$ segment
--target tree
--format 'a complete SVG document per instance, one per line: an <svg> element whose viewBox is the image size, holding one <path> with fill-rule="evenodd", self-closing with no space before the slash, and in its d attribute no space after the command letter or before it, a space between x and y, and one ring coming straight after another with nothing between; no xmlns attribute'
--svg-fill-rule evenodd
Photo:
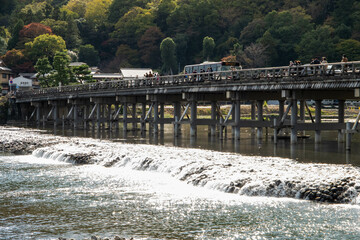
<svg viewBox="0 0 360 240"><path fill-rule="evenodd" d="M266 30L263 36L259 39L256 40L261 43L266 47L267 47L267 51L272 51L272 54L268 54L270 57L270 62L272 66L287 65L291 59L292 60L296 59L298 55L295 50L295 46L301 41L301 37L307 32L313 30L313 25L311 22L311 17L305 13L305 9L298 7L286 11L276 12L278 11L273 11L267 14L264 19L265 23L265 28Z"/></svg>
<svg viewBox="0 0 360 240"><path fill-rule="evenodd" d="M72 17L68 17L66 30L64 34L64 38L69 49L73 49L79 47L81 43L81 39L79 34L79 30L75 21Z"/></svg>
<svg viewBox="0 0 360 240"><path fill-rule="evenodd" d="M11 32L11 37L8 43L8 48L9 50L13 49L17 45L19 38L19 33L20 31L23 27L24 26L24 22L20 19L21 20L18 20L15 26Z"/></svg>
<svg viewBox="0 0 360 240"><path fill-rule="evenodd" d="M161 58L161 56L159 46L161 42L164 37L164 35L160 30L158 27L150 27L143 35L140 39L138 43L139 49L141 56L141 58L145 64L153 68L156 68L160 66Z"/></svg>
<svg viewBox="0 0 360 240"><path fill-rule="evenodd" d="M12 49L12 50L7 51L5 55L2 58L2 59L6 65L7 66L12 69L16 67L14 66L21 64L25 62L25 57L21 50Z"/></svg>
<svg viewBox="0 0 360 240"><path fill-rule="evenodd" d="M70 68L69 70L70 57L63 51L57 51L54 57L53 63L53 67L55 71L55 72L51 77L53 80L53 86L58 86L59 84L63 85L67 85L70 81Z"/></svg>
<svg viewBox="0 0 360 240"><path fill-rule="evenodd" d="M162 0L159 5L156 13L156 17L155 21L157 25L162 31L166 31L168 27L167 20L167 19L170 15L176 8L177 6L176 1L172 0Z"/></svg>
<svg viewBox="0 0 360 240"><path fill-rule="evenodd" d="M48 58L46 57L42 57L44 58L39 58L35 66L35 70L38 72L38 76L40 83L41 86L44 87L49 87L53 84L52 83L48 81L51 80L48 76L45 76L50 73L52 69L52 66L51 66Z"/></svg>
<svg viewBox="0 0 360 240"><path fill-rule="evenodd" d="M113 33L112 32L112 37L117 38L123 44L128 44L130 47L135 48L137 42L147 29L154 25L153 20L154 22L154 16L151 11L152 10L143 9L139 7L134 7L121 18L119 20L115 25L115 29Z"/></svg>
<svg viewBox="0 0 360 240"><path fill-rule="evenodd" d="M309 32L303 35L300 42L296 47L296 51L299 55L299 59L303 62L309 62L315 57L320 58L324 56L327 57L328 61L333 61L337 59L334 53L335 46L332 33L333 33L333 29L328 26L321 26L316 29Z"/></svg>
<svg viewBox="0 0 360 240"><path fill-rule="evenodd" d="M40 23L31 23L27 25L26 25L20 30L19 35L19 40L16 46L18 50L19 49L23 49L25 44L26 43L32 41L37 37L44 34L52 34L52 32L51 28Z"/></svg>
<svg viewBox="0 0 360 240"><path fill-rule="evenodd" d="M49 18L47 18L40 22L42 24L50 27L53 33L54 34L62 37L65 38L65 34L67 30L68 26L68 23L65 21L60 20L56 20Z"/></svg>
<svg viewBox="0 0 360 240"><path fill-rule="evenodd" d="M89 66L85 64L82 65L73 67L71 67L71 70L74 76L74 81L83 84L87 82L92 82L93 80L92 75L90 75L91 71L89 70Z"/></svg>
<svg viewBox="0 0 360 240"><path fill-rule="evenodd" d="M3 57L2 56L3 60L8 67L11 68L13 73L16 74L20 73L21 72L33 72L34 70L32 62L28 60L21 50L11 49L13 50L9 50Z"/></svg>
<svg viewBox="0 0 360 240"><path fill-rule="evenodd" d="M97 66L99 62L99 58L98 53L92 45L88 44L80 46L79 51L79 56L78 54L79 61L87 63L90 66Z"/></svg>
<svg viewBox="0 0 360 240"><path fill-rule="evenodd" d="M348 40L343 40L339 42L336 46L336 50L338 54L338 59L340 62L340 56L343 54L345 54L350 61L359 61L360 59L360 41L359 41L352 39L346 39Z"/></svg>
<svg viewBox="0 0 360 240"><path fill-rule="evenodd" d="M64 7L64 8L76 13L82 18L85 16L86 8L86 4L91 0L70 0Z"/></svg>
<svg viewBox="0 0 360 240"><path fill-rule="evenodd" d="M267 61L268 56L266 54L266 47L264 46L260 43L252 43L252 44L244 49L244 52L242 56L241 55L242 61L243 62L244 62L247 67L253 68L264 67Z"/></svg>
<svg viewBox="0 0 360 240"><path fill-rule="evenodd" d="M96 27L105 23L107 19L107 16L109 9L112 0L90 0L86 5L85 19L90 22L90 24Z"/></svg>
<svg viewBox="0 0 360 240"><path fill-rule="evenodd" d="M32 60L36 60L41 57L45 56L49 58L50 59L52 59L56 53L56 52L60 51L61 52L65 50L66 50L66 46L65 42L60 36L54 35L45 34L39 36L35 38L33 42L29 42L25 44L25 49L27 54Z"/></svg>
<svg viewBox="0 0 360 240"><path fill-rule="evenodd" d="M161 42L160 47L162 61L163 63L162 72L166 74L173 74L176 69L176 45L173 40L172 38L168 37Z"/></svg>
<svg viewBox="0 0 360 240"><path fill-rule="evenodd" d="M207 61L212 57L214 50L215 46L215 42L213 38L206 36L203 40L203 59Z"/></svg>
<svg viewBox="0 0 360 240"><path fill-rule="evenodd" d="M108 19L111 23L115 23L129 11L132 7L136 6L142 8L144 8L146 5L147 1L145 0L113 0L109 8L109 12Z"/></svg>

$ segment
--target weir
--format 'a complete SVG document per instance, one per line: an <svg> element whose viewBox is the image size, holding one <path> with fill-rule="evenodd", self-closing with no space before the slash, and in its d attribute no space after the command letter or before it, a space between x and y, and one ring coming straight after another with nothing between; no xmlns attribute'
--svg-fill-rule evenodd
<svg viewBox="0 0 360 240"><path fill-rule="evenodd" d="M217 136L221 138L231 128L233 140L240 141L240 128L250 128L256 131L256 138L261 139L264 134L264 129L273 129L273 138L276 145L279 135L288 130L291 143L296 144L299 137L303 137L307 131L315 131L315 143L321 143L321 131L338 131L338 142L347 141L345 149L350 150L351 146L351 135L359 131L358 121L360 117L350 124L345 122L345 101L358 101L360 97L360 62L334 63L268 68L247 69L230 71L175 75L140 79L128 79L71 86L65 86L27 91L19 91L16 95L16 102L19 106L21 119L34 122L40 127L41 123L50 122L56 125L65 122L75 128L118 129L121 124L123 131L133 130L150 131L156 134L164 129L164 124L173 124L175 137L181 134L181 125L190 124L190 137L196 137L198 125L208 125L211 136ZM336 100L338 108L338 115L335 122L322 122L322 104L325 100ZM264 103L271 100L278 100L278 113L270 116L264 116ZM242 116L241 107L246 104L251 106L250 119ZM211 110L209 116L199 117L199 107L207 107ZM307 101L315 101L315 117L310 111ZM165 108L170 109L165 115ZM227 106L225 115L223 108Z"/></svg>

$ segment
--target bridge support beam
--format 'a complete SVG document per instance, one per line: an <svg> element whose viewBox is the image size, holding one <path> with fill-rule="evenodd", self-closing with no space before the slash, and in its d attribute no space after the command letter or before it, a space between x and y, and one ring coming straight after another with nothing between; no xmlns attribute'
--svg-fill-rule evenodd
<svg viewBox="0 0 360 240"><path fill-rule="evenodd" d="M137 105L138 104L134 103L132 105L132 119L133 121L132 126L133 130L136 130L137 129L137 125L136 121L137 117Z"/></svg>
<svg viewBox="0 0 360 240"><path fill-rule="evenodd" d="M291 119L291 135L290 140L292 144L298 143L297 142L297 109L298 111L297 99L292 99Z"/></svg>
<svg viewBox="0 0 360 240"><path fill-rule="evenodd" d="M345 110L344 112L345 106L345 101L343 100L339 100L338 103L338 123L344 123L345 119ZM340 129L339 131L338 129L338 141L339 143L343 143L344 141L344 131Z"/></svg>
<svg viewBox="0 0 360 240"><path fill-rule="evenodd" d="M141 133L145 133L146 129L146 119L145 121L146 113L146 102L142 102L144 103L141 103L141 123L140 125Z"/></svg>
<svg viewBox="0 0 360 240"><path fill-rule="evenodd" d="M174 136L176 137L180 135L181 131L181 124L177 121L180 121L181 115L181 103L179 102L175 102L173 103L174 119Z"/></svg>
<svg viewBox="0 0 360 240"><path fill-rule="evenodd" d="M158 129L159 119L159 102L157 101L155 101L153 106L154 116L153 129L155 134L158 134L159 128Z"/></svg>
<svg viewBox="0 0 360 240"><path fill-rule="evenodd" d="M251 120L255 121L256 119L256 101L252 101L251 106ZM255 128L252 128L251 132L254 134L255 132Z"/></svg>
<svg viewBox="0 0 360 240"><path fill-rule="evenodd" d="M239 100L236 100L234 103L235 106L234 107L234 138L235 140L239 140L240 138L240 119L241 109L241 105Z"/></svg>
<svg viewBox="0 0 360 240"><path fill-rule="evenodd" d="M316 100L315 103L315 123L319 126L321 123L321 108L322 108L321 104L321 100ZM321 141L321 131L319 130L315 130L315 143L320 143Z"/></svg>
<svg viewBox="0 0 360 240"><path fill-rule="evenodd" d="M191 100L191 112L190 129L190 135L191 137L195 137L197 133L197 127L196 123L197 119L197 103L194 99L192 102Z"/></svg>
<svg viewBox="0 0 360 240"><path fill-rule="evenodd" d="M127 105L128 107L128 103L126 102L124 102L123 105L123 131L126 132L127 132L128 129L127 124L128 110Z"/></svg>
<svg viewBox="0 0 360 240"><path fill-rule="evenodd" d="M161 118L160 127L160 131L163 132L164 130L164 109L165 111L164 103L160 103L160 120Z"/></svg>
<svg viewBox="0 0 360 240"><path fill-rule="evenodd" d="M212 101L211 104L211 116L212 124L210 126L210 133L212 137L216 135L216 126L215 122L216 124L217 112L217 103L216 101Z"/></svg>
<svg viewBox="0 0 360 240"><path fill-rule="evenodd" d="M300 100L300 119L301 123L305 123L305 100ZM305 131L304 130L301 134L304 136L306 135Z"/></svg>
<svg viewBox="0 0 360 240"><path fill-rule="evenodd" d="M264 101L262 100L257 100L258 116L258 121L263 121L263 107ZM258 139L262 139L263 135L263 128L261 127L257 127L257 137Z"/></svg>

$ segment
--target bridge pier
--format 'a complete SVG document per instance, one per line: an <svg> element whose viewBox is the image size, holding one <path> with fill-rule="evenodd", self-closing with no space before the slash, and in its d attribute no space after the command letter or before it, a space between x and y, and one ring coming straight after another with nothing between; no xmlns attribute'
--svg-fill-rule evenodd
<svg viewBox="0 0 360 240"><path fill-rule="evenodd" d="M141 103L141 125L140 130L141 128L141 133L145 133L146 129L146 119L145 121L146 113L146 102L142 102L144 103Z"/></svg>
<svg viewBox="0 0 360 240"><path fill-rule="evenodd" d="M138 104L134 103L132 105L132 118L133 122L132 124L133 130L136 130L137 129L137 125L136 121L137 117L137 105Z"/></svg>
<svg viewBox="0 0 360 240"><path fill-rule="evenodd" d="M174 123L174 136L176 137L180 135L181 131L181 124L177 121L180 121L181 115L181 103L178 101L174 102L173 103L173 107Z"/></svg>
<svg viewBox="0 0 360 240"><path fill-rule="evenodd" d="M210 132L210 133L213 138L216 134L216 128L217 112L217 102L215 101L211 101L211 119Z"/></svg>
<svg viewBox="0 0 360 240"><path fill-rule="evenodd" d="M292 144L298 143L297 142L297 111L298 109L297 100L296 98L292 100L291 118L291 135L290 140Z"/></svg>
<svg viewBox="0 0 360 240"><path fill-rule="evenodd" d="M258 115L258 119L256 120L261 121L265 120L263 118L263 107L264 101L262 100L257 100ZM258 128L257 126L257 137L258 139L262 139L263 135L263 129L260 125Z"/></svg>
<svg viewBox="0 0 360 240"><path fill-rule="evenodd" d="M316 126L315 135L315 143L320 143L321 141L321 131L318 129L321 123L321 108L322 108L321 104L321 100L316 100L315 103L315 123L317 127Z"/></svg>
<svg viewBox="0 0 360 240"><path fill-rule="evenodd" d="M234 139L236 140L240 140L240 126L241 108L241 104L239 98L238 100L238 95L237 93L237 98L235 102L234 103L234 126Z"/></svg>
<svg viewBox="0 0 360 240"><path fill-rule="evenodd" d="M123 104L123 129L124 132L127 132L128 128L127 126L128 116L128 104L129 103L125 102Z"/></svg>
<svg viewBox="0 0 360 240"><path fill-rule="evenodd" d="M344 123L345 121L345 105L345 101L343 100L338 100L338 123ZM339 143L343 143L344 141L344 131L340 129L339 131L338 129L338 141Z"/></svg>
<svg viewBox="0 0 360 240"><path fill-rule="evenodd" d="M251 120L255 121L256 119L256 101L252 101L251 104ZM255 133L255 129L253 126L251 131L253 135Z"/></svg>
<svg viewBox="0 0 360 240"><path fill-rule="evenodd" d="M197 123L196 125L197 119L197 102L194 100L192 100L191 103L191 108L190 131L190 135L191 137L195 137L197 133Z"/></svg>

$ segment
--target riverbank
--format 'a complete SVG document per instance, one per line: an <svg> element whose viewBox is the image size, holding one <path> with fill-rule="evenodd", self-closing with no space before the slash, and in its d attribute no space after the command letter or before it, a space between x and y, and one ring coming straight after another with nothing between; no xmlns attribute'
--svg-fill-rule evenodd
<svg viewBox="0 0 360 240"><path fill-rule="evenodd" d="M112 141L84 138L55 136L39 130L5 127L0 127L0 149L5 152L17 154L31 154L36 157L45 158L76 164L97 164L108 168L113 167L130 167L135 170L160 172L168 174L179 180L198 187L205 187L228 193L250 196L285 197L331 203L350 203L357 204L360 190L360 173L359 168L348 165L314 164L299 163L293 160L273 157L254 157L228 153L217 152L205 150L136 144L117 143Z"/></svg>

